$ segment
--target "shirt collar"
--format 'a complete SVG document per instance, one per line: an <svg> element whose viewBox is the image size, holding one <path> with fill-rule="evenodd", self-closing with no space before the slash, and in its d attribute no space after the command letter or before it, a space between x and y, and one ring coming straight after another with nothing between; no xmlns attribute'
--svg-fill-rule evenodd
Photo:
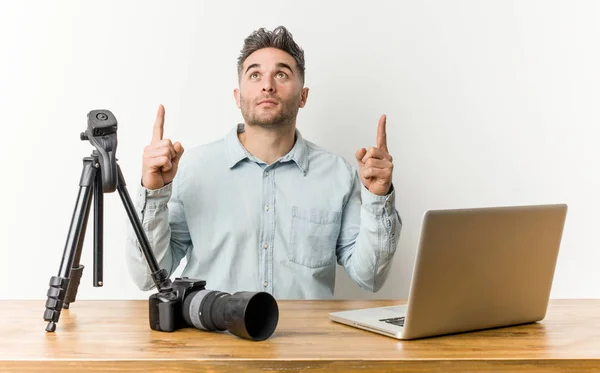
<svg viewBox="0 0 600 373"><path fill-rule="evenodd" d="M225 139L226 151L228 163L228 167L232 168L241 161L247 158L258 163L260 161L246 150L239 140L238 134L244 132L244 123L240 123L228 133ZM277 162L282 162L294 161L303 174L306 175L308 168L308 147L299 130L295 128L295 134L296 140L294 146L287 154L280 158Z"/></svg>

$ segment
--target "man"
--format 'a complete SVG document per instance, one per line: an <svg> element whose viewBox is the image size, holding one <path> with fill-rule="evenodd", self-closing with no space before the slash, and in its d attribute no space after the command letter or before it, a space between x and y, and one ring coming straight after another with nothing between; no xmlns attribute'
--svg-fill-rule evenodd
<svg viewBox="0 0 600 373"><path fill-rule="evenodd" d="M262 28L246 37L238 62L239 88L234 90L234 96L245 122L234 128L224 139L184 152L182 145L163 138L165 109L159 106L151 144L144 149L142 187L137 200L137 211L159 265L171 275L185 256L187 263L182 275L207 281L207 288L232 293L238 291L266 291L279 299L332 298L334 289L336 262L342 265L355 283L369 291L378 291L387 277L400 232L401 220L394 206L395 195L392 185L392 158L388 153L385 128L386 116L381 116L377 133L377 146L357 151L358 172L341 157L333 154L304 139L296 128L297 111L307 103L308 89L304 87L304 54L287 30L281 26L270 32ZM144 291L154 287L147 265L136 238L130 229L128 265L135 283Z"/></svg>

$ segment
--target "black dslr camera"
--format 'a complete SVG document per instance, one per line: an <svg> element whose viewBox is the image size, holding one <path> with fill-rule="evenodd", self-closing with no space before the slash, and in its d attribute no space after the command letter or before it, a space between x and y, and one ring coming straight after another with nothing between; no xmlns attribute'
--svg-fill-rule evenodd
<svg viewBox="0 0 600 373"><path fill-rule="evenodd" d="M191 279L184 277L175 279L172 283L170 289L163 290L149 297L149 319L151 329L159 331L170 332L187 327L195 327L202 330L211 331L221 331L226 330L240 337L259 341L264 340L271 336L277 326L279 313L276 301L268 292L238 292L232 295L225 292L205 289L206 281Z"/></svg>

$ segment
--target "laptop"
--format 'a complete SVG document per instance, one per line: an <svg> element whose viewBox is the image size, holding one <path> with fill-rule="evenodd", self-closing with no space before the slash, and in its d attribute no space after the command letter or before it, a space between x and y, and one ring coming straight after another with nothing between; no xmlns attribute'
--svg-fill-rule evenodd
<svg viewBox="0 0 600 373"><path fill-rule="evenodd" d="M329 314L329 320L399 339L414 339L530 323L542 320L546 313L567 211L567 204L515 206L462 209L432 210L425 212L407 305L403 305L334 312Z"/></svg>

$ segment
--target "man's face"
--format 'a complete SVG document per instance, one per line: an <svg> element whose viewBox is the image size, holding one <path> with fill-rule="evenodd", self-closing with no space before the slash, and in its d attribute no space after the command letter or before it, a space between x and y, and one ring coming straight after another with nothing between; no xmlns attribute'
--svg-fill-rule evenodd
<svg viewBox="0 0 600 373"><path fill-rule="evenodd" d="M240 108L246 124L259 126L267 128L287 126L294 124L298 110L305 105L308 93L308 88L303 88L303 84L293 57L284 51L274 48L263 48L251 54L243 63L239 85L240 89L234 89L234 94L238 108Z"/></svg>

